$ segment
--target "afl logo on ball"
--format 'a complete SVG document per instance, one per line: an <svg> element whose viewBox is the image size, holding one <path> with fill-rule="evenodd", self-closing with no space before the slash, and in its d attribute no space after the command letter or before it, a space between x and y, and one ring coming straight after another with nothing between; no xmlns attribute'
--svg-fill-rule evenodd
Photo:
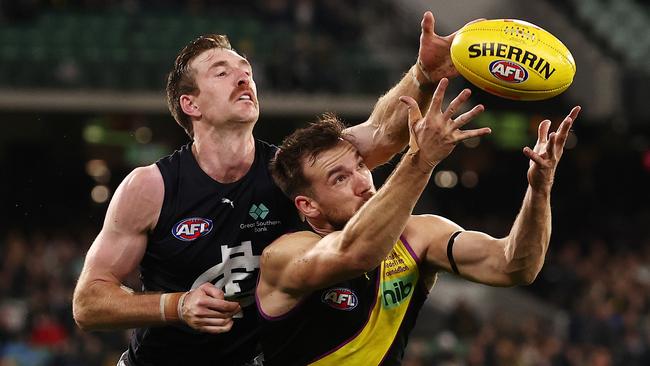
<svg viewBox="0 0 650 366"><path fill-rule="evenodd" d="M212 221L208 219L195 217L196 218L190 218L184 219L179 222L172 228L172 232L173 236L180 240L185 241L192 241L200 237L207 235L211 231L213 226Z"/></svg>
<svg viewBox="0 0 650 366"><path fill-rule="evenodd" d="M356 295L352 290L345 288L333 288L325 291L322 296L322 302L335 309L340 310L350 311L357 307L358 303L358 299Z"/></svg>
<svg viewBox="0 0 650 366"><path fill-rule="evenodd" d="M497 60L490 63L489 68L491 74L497 78L503 81L511 83L522 83L528 79L528 73L526 69L521 65L517 63L511 61L505 60Z"/></svg>

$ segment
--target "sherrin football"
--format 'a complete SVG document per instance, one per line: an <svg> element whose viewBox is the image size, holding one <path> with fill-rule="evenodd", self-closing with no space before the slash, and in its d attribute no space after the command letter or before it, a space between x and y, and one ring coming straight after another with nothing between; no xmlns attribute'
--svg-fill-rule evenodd
<svg viewBox="0 0 650 366"><path fill-rule="evenodd" d="M547 99L562 93L571 85L576 71L576 66L572 55L565 45L550 33L535 25L521 20L498 19L479 21L465 26L458 31L451 46L451 58L458 72L474 85L488 92L504 98L529 101Z"/></svg>

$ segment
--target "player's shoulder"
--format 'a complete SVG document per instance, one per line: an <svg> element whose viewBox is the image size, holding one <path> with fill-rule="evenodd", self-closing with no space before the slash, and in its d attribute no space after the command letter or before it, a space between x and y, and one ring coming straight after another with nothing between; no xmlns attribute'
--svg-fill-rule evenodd
<svg viewBox="0 0 650 366"><path fill-rule="evenodd" d="M132 192L149 196L153 194L161 192L164 188L164 183L162 175L159 169L155 164L139 167L138 167L131 171L125 178L122 183L123 189L128 192Z"/></svg>
<svg viewBox="0 0 650 366"><path fill-rule="evenodd" d="M131 227L138 231L148 230L155 226L161 209L164 196L164 185L162 177L158 168L154 165L150 165L136 168L126 176L118 188L110 203L107 215L108 222L118 222L125 227Z"/></svg>
<svg viewBox="0 0 650 366"><path fill-rule="evenodd" d="M422 215L411 215L407 223L407 227L411 227L415 229L425 226L434 225L439 226L442 228L446 228L452 226L458 226L457 224L450 220L442 216L431 214L424 214Z"/></svg>
<svg viewBox="0 0 650 366"><path fill-rule="evenodd" d="M150 184L161 183L163 182L162 177L160 170L156 164L150 164L150 165L138 167L132 170L127 177L133 180L138 183Z"/></svg>
<svg viewBox="0 0 650 366"><path fill-rule="evenodd" d="M434 241L438 238L443 238L456 231L463 230L463 228L454 222L444 217L438 215L428 214L426 215L412 215L407 222L404 232L404 236L413 239L422 237L421 238L428 242L433 239Z"/></svg>
<svg viewBox="0 0 650 366"><path fill-rule="evenodd" d="M139 206L142 210L149 206L158 211L164 197L164 182L160 171L155 164L136 168L126 176L118 188L113 201L118 200L128 206Z"/></svg>

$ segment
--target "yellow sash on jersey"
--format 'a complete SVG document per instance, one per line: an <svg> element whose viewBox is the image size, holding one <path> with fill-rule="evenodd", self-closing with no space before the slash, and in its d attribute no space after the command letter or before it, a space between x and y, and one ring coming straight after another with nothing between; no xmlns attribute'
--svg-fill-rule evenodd
<svg viewBox="0 0 650 366"><path fill-rule="evenodd" d="M394 340L411 301L419 278L419 273L416 261L410 254L401 239L396 242L392 251L381 264L379 288L375 305L367 323L360 333L343 345L339 349L310 364L323 366L334 365L357 365L362 366L377 365L381 362Z"/></svg>

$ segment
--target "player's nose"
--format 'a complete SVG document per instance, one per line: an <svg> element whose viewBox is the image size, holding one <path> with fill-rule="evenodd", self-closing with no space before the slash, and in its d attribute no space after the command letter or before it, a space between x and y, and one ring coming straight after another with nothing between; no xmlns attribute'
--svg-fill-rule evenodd
<svg viewBox="0 0 650 366"><path fill-rule="evenodd" d="M249 74L244 71L241 71L239 75L237 80L237 84L238 86L249 85L251 81L251 78Z"/></svg>
<svg viewBox="0 0 650 366"><path fill-rule="evenodd" d="M372 181L370 177L362 172L355 172L354 176L355 192L357 195L365 197L365 196L372 195Z"/></svg>

